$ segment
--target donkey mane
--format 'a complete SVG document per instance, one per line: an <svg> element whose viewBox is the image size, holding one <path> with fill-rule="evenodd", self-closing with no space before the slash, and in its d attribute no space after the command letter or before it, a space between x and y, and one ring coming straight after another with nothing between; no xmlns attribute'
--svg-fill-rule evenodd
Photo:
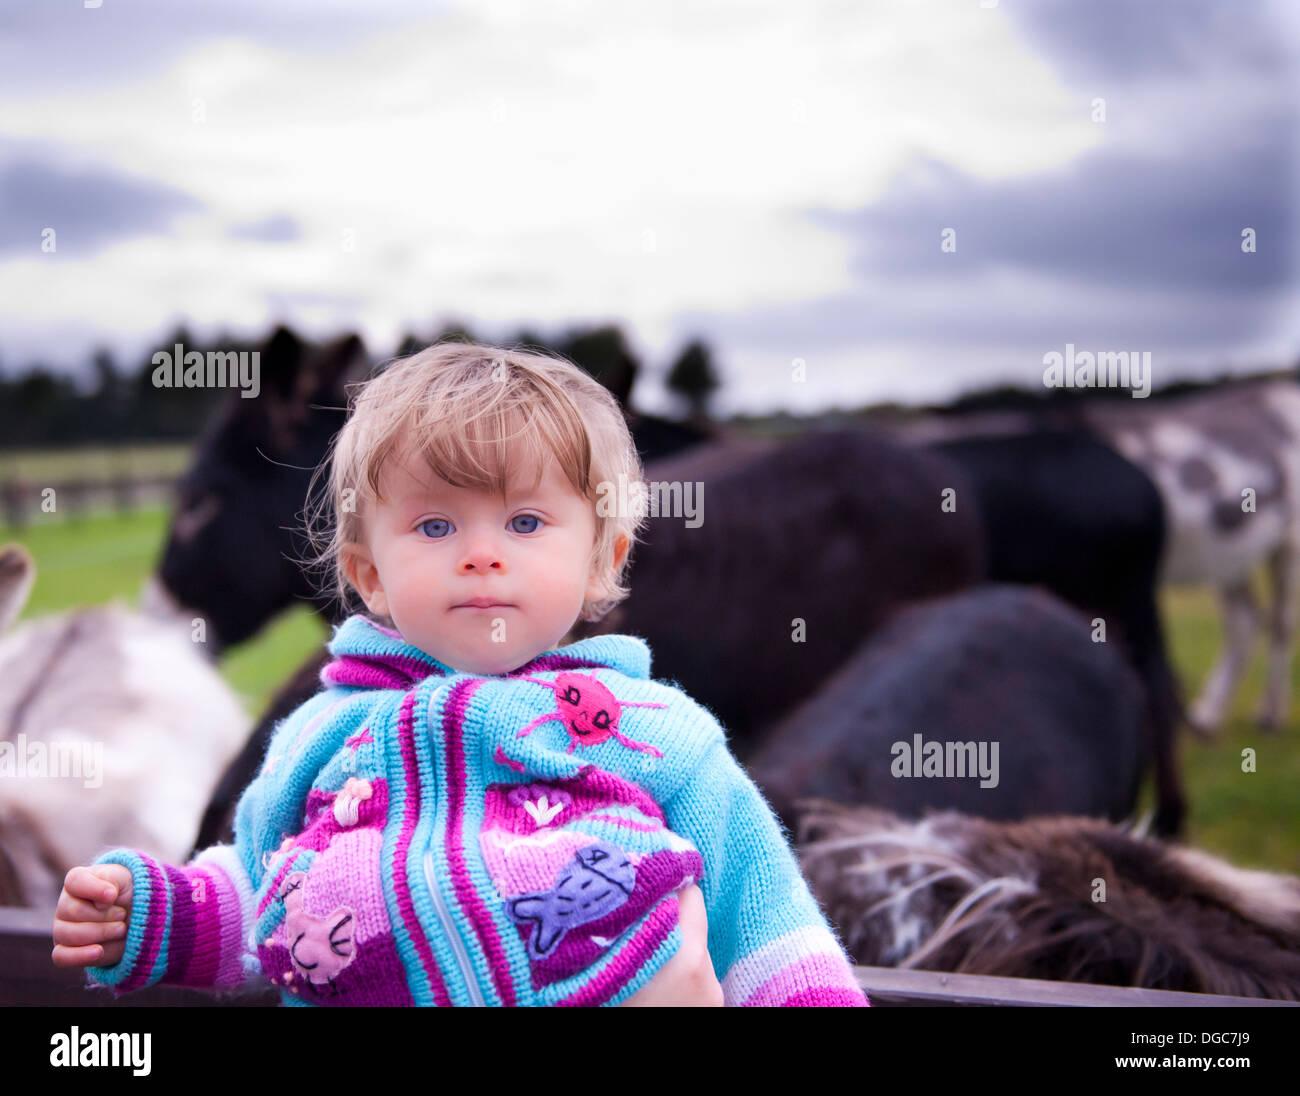
<svg viewBox="0 0 1300 1096"><path fill-rule="evenodd" d="M912 822L877 809L844 807L822 800L801 800L798 832L803 871L856 963L1017 977L1027 977L1300 1001L1300 878L1236 868L1210 855L1142 837L1105 822L1076 817L1039 817L1017 822L994 822L943 811Z"/></svg>

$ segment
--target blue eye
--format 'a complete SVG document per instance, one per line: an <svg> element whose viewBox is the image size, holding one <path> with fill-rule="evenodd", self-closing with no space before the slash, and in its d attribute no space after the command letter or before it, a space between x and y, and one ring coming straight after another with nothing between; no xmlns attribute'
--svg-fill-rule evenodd
<svg viewBox="0 0 1300 1096"><path fill-rule="evenodd" d="M421 530L430 525L439 527L439 531L428 534L432 539L439 539L448 535L452 528L449 522L444 519L428 519L417 526L417 530Z"/></svg>
<svg viewBox="0 0 1300 1096"><path fill-rule="evenodd" d="M541 519L535 515L529 514L524 514L514 517L511 523L513 528L514 522L532 522L534 524L526 528L515 528L514 531L524 534L533 532L541 525Z"/></svg>

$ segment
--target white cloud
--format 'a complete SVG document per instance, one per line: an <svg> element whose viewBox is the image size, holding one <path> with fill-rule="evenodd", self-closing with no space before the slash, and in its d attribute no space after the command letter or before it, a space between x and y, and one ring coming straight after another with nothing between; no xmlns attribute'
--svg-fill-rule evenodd
<svg viewBox="0 0 1300 1096"><path fill-rule="evenodd" d="M359 307L314 305L300 315L323 327L358 325L374 340L447 313L504 330L600 316L622 320L652 349L659 349L682 310L733 311L813 299L843 291L852 281L849 242L802 215L813 208L852 209L871 202L915 156L929 156L987 181L1050 169L1093 147L1101 138L1083 103L1013 30L1004 12L960 0L940 4L731 2L510 4L463 0L435 17L343 45L302 54L240 38L211 39L134 83L3 102L7 135L79 150L99 162L166 183L208 203L165 238L129 238L84 261L35 253L0 265L0 315L12 346L76 323L125 339L159 332L168 318L183 313L200 326L258 329L270 316L267 298L361 299ZM299 221L302 238L278 246L227 237L228 227L279 213ZM340 246L350 228L356 250Z"/></svg>

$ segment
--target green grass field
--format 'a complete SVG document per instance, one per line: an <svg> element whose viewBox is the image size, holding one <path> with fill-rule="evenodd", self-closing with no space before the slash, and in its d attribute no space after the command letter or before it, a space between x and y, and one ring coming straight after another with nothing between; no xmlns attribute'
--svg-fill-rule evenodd
<svg viewBox="0 0 1300 1096"><path fill-rule="evenodd" d="M1266 670L1264 645L1261 638L1220 740L1208 743L1189 731L1182 736L1182 766L1191 807L1187 839L1191 844L1226 855L1238 864L1300 873L1300 721L1296 699L1300 694L1300 678L1294 658L1291 667L1293 698L1289 719L1278 734L1264 734L1252 719L1263 692ZM1172 658L1189 702L1218 655L1221 635L1216 600L1210 589L1164 590L1161 606ZM1255 773L1243 772L1243 750L1254 750Z"/></svg>
<svg viewBox="0 0 1300 1096"><path fill-rule="evenodd" d="M0 452L0 483L15 479L38 483L71 480L108 481L120 476L128 478L179 476L191 465L193 446L183 442L127 445L70 447L58 450L9 450Z"/></svg>
<svg viewBox="0 0 1300 1096"><path fill-rule="evenodd" d="M1188 840L1192 844L1223 855L1239 865L1300 872L1300 724L1295 703L1287 726L1275 737L1258 732L1249 718L1262 692L1264 661L1261 643L1221 741L1208 744L1187 733L1182 738L1183 767L1191 806ZM37 562L38 578L23 617L117 599L133 604L160 550L166 527L166 510L154 509L127 515L88 516L76 521L37 524L18 531L0 526L0 544L16 539L26 545ZM296 608L222 660L221 672L243 700L251 717L257 715L277 685L325 638L326 628L305 608ZM1219 622L1210 590L1165 591L1161 602L1174 660L1189 695L1207 672L1219 647ZM1242 772L1242 750L1256 750L1256 772ZM1150 787L1144 791L1144 803L1150 804Z"/></svg>

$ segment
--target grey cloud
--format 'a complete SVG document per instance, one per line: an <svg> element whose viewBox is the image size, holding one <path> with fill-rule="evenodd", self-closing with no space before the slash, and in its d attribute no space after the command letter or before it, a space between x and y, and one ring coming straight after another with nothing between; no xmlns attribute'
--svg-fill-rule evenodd
<svg viewBox="0 0 1300 1096"><path fill-rule="evenodd" d="M1155 77L1192 76L1209 60L1280 77L1295 63L1263 0L1038 0L1005 4L1005 9L1029 40L1046 51L1072 83L1103 80L1122 83Z"/></svg>
<svg viewBox="0 0 1300 1096"><path fill-rule="evenodd" d="M1130 300L1115 302L1081 297L1060 285L1055 305L1037 310L1002 294L981 277L964 281L931 285L882 281L811 302L756 308L734 313L687 311L672 318L677 341L704 331L720 341L745 346L797 345L812 348L867 346L877 342L900 342L951 348L1018 346L1051 348L1066 345L1115 347L1160 345L1194 350L1227 345L1269 323L1278 304L1253 299L1219 300L1204 296L1183 296L1140 307Z"/></svg>
<svg viewBox="0 0 1300 1096"><path fill-rule="evenodd" d="M882 280L845 293L810 301L728 313L689 311L675 315L673 326L677 342L704 332L721 343L762 349L777 346L795 346L799 352L887 343L939 348L957 355L979 348L1019 346L1038 355L1071 341L1081 347L1143 349L1156 345L1189 353L1230 345L1269 324L1278 305L1249 297L1221 301L1209 296L1185 295L1140 308L1128 300L1103 299L1063 285L1045 287L1043 306L1032 308L1000 292L982 277L948 283L901 283Z"/></svg>
<svg viewBox="0 0 1300 1096"><path fill-rule="evenodd" d="M730 314L691 311L675 317L680 338L700 331L747 346L842 347L887 342L942 348L957 355L983 348L1021 346L1038 352L1067 343L1119 348L1160 346L1192 353L1234 346L1268 328L1295 297L1295 119L1289 108L1265 118L1222 118L1212 132L1186 127L1181 153L1155 158L1103 147L1060 171L995 182L976 180L938 162L921 162L902 175L880 201L850 214L815 210L809 216L852 237L859 283L849 291L809 302L776 305ZM993 275L1010 270L1034 283L1033 303L1000 289ZM1258 251L1242 253L1241 228L1256 229ZM941 231L956 229L956 252L941 251Z"/></svg>
<svg viewBox="0 0 1300 1096"><path fill-rule="evenodd" d="M291 242L301 237L301 228L296 219L286 214L281 213L269 216L263 220L232 226L227 233L231 238L252 240L271 243Z"/></svg>
<svg viewBox="0 0 1300 1096"><path fill-rule="evenodd" d="M39 251L44 228L56 229L58 251L85 257L119 239L166 230L175 215L203 208L203 203L183 192L150 180L101 169L72 170L25 158L0 169L0 252Z"/></svg>
<svg viewBox="0 0 1300 1096"><path fill-rule="evenodd" d="M266 291L263 296L273 313L290 323L295 322L294 316L296 308L333 308L338 314L340 323L345 324L367 304L364 295L303 290L299 291Z"/></svg>
<svg viewBox="0 0 1300 1096"><path fill-rule="evenodd" d="M978 180L937 161L916 162L879 201L854 212L808 211L814 221L844 233L854 242L858 287L825 299L730 314L683 312L674 324L682 337L701 331L748 346L849 347L888 341L956 354L994 347L1052 348L1068 341L1110 347L1159 345L1192 353L1234 345L1267 327L1295 290L1297 98L1289 92L1291 59L1254 2L1234 7L1225 24L1222 6L1197 0L1132 4L1108 0L1079 4L1050 1L1007 7L1065 72L1078 77L1104 77L1112 108L1144 112L1171 137L1175 152L1102 146L1059 170L995 182ZM1222 94L1208 117L1202 107L1158 116L1137 84L1148 75L1169 77L1165 90L1189 85L1210 52ZM1275 76L1277 96L1269 110L1246 105L1259 100L1233 93L1233 66L1250 64ZM996 288L993 272L1011 270L1035 282L1034 305ZM945 227L956 230L957 251L942 252L939 236ZM1255 229L1257 252L1241 252L1241 230Z"/></svg>
<svg viewBox="0 0 1300 1096"><path fill-rule="evenodd" d="M814 212L814 219L848 233L860 247L855 266L862 275L960 279L998 266L1115 287L1213 290L1227 294L1257 294L1286 287L1295 268L1296 118L1289 110L1239 129L1231 125L1212 135L1189 134L1183 154L1161 159L1104 148L1078 158L1063 170L992 183L970 178L939 163L925 163L899 178L884 199L852 214ZM1242 229L1255 229L1257 251L1242 253ZM955 230L956 252L940 250L941 231Z"/></svg>
<svg viewBox="0 0 1300 1096"><path fill-rule="evenodd" d="M238 37L297 52L325 49L436 15L438 11L417 0L368 0L364 5L317 0L226 0L204 3L177 3L171 0L103 0L98 8L85 8L81 0L67 0L63 3L8 4L0 14L0 92L18 96L45 90L59 91L139 80L144 74L171 66L180 53L220 37Z"/></svg>

